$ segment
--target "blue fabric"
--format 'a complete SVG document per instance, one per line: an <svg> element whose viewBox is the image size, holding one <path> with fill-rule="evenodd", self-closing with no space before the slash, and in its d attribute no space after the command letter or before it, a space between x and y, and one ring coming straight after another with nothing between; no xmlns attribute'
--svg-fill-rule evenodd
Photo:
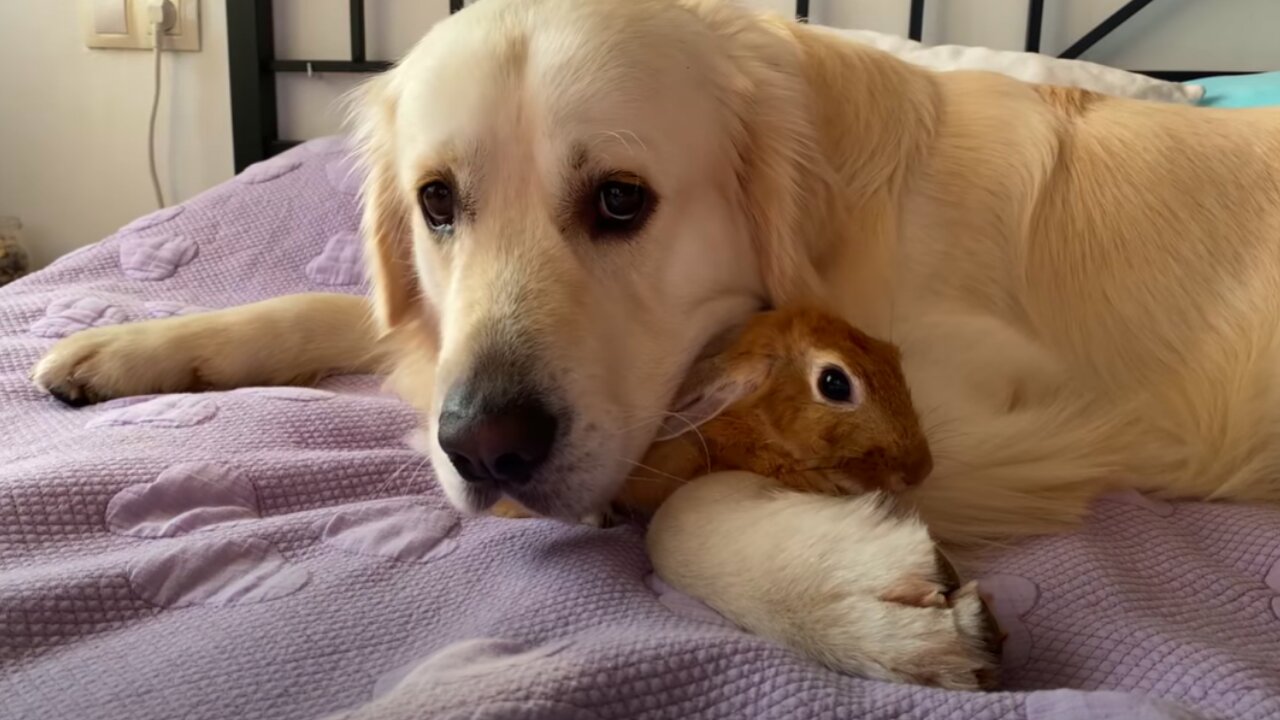
<svg viewBox="0 0 1280 720"><path fill-rule="evenodd" d="M1203 86L1205 93L1199 104L1206 107L1237 108L1280 106L1280 71L1246 75L1220 76L1197 79L1188 84Z"/></svg>

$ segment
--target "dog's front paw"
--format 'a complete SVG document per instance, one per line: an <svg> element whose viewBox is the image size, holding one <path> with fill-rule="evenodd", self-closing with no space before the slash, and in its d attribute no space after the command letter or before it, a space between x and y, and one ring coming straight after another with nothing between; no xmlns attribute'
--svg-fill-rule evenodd
<svg viewBox="0 0 1280 720"><path fill-rule="evenodd" d="M839 598L816 614L819 619L805 624L804 632L795 637L800 648L835 670L877 679L958 690L988 690L996 688L1000 658L999 639L990 626L988 612L973 581L949 592L940 585L921 579L910 579L873 599L856 595Z"/></svg>
<svg viewBox="0 0 1280 720"><path fill-rule="evenodd" d="M970 581L948 595L948 601L957 625L958 636L963 645L962 652L978 662L974 672L978 688L984 690L995 690L999 683L999 671L1002 659L1002 647L1006 636L999 626L987 602L981 595L976 581Z"/></svg>
<svg viewBox="0 0 1280 720"><path fill-rule="evenodd" d="M927 648L926 652L898 656L895 664L886 665L886 669L905 681L951 689L972 690L993 690L998 682L1001 638L988 609L979 594L977 583L972 581L949 591L939 586L916 595L909 601L902 597L882 596L880 600L906 606L907 612L899 615L904 632L900 640L912 640Z"/></svg>
<svg viewBox="0 0 1280 720"><path fill-rule="evenodd" d="M841 498L778 490L771 480L746 473L720 473L695 480L671 496L650 522L647 541L654 568L670 585L708 604L743 628L774 639L835 670L868 678L974 691L994 687L999 660L998 643L975 583L963 583L937 548L926 527L913 515L896 513L878 496Z"/></svg>
<svg viewBox="0 0 1280 720"><path fill-rule="evenodd" d="M41 389L68 405L78 407L130 395L144 394L153 391L149 383L160 384L155 374L160 358L153 356L150 363L146 357L147 349L136 327L120 326L89 329L62 339L51 348L32 370L32 381Z"/></svg>

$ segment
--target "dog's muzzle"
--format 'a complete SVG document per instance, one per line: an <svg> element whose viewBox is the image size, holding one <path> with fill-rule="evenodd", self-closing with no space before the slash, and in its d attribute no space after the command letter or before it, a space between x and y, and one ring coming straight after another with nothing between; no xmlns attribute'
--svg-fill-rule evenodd
<svg viewBox="0 0 1280 720"><path fill-rule="evenodd" d="M480 489L510 492L528 484L552 455L564 424L545 396L529 382L529 363L495 358L490 354L486 362L477 362L469 376L452 387L445 396L438 423L438 443L460 476Z"/></svg>

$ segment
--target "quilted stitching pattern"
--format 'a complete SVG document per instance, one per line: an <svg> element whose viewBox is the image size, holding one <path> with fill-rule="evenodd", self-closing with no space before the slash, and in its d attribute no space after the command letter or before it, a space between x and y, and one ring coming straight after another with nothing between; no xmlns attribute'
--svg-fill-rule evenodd
<svg viewBox="0 0 1280 720"><path fill-rule="evenodd" d="M335 190L348 195L355 195L359 190L364 176L358 165L352 161L349 155L339 155L326 166L326 175Z"/></svg>
<svg viewBox="0 0 1280 720"><path fill-rule="evenodd" d="M195 426L208 421L217 414L218 406L217 401L209 397L179 394L158 397L143 402L123 404L96 415L86 424L86 428L139 425L175 428Z"/></svg>
<svg viewBox="0 0 1280 720"><path fill-rule="evenodd" d="M47 338L60 338L91 327L99 327L127 322L134 319L133 313L127 309L100 297L89 295L77 297L66 297L55 300L48 306L43 317L31 325L31 333L37 336Z"/></svg>
<svg viewBox="0 0 1280 720"><path fill-rule="evenodd" d="M186 210L186 205L175 205L152 212L139 218L124 226L120 231L121 235L129 236L167 222L176 218Z"/></svg>
<svg viewBox="0 0 1280 720"><path fill-rule="evenodd" d="M1029 659L1032 637L1023 617L1036 607L1040 592L1034 582L1023 577L1004 574L993 574L980 579L980 588L992 599L990 607L1006 637L1003 647L1003 664L1006 669L1023 667Z"/></svg>
<svg viewBox="0 0 1280 720"><path fill-rule="evenodd" d="M334 392L313 388L299 387L256 387L254 388L239 388L230 392L238 394L292 402L313 402L332 399L336 396Z"/></svg>
<svg viewBox="0 0 1280 720"><path fill-rule="evenodd" d="M259 518L257 492L251 481L232 466L210 463L182 463L165 469L154 482L128 486L115 495L108 504L105 514L106 525L114 532L140 538L170 537L188 534L223 523Z"/></svg>
<svg viewBox="0 0 1280 720"><path fill-rule="evenodd" d="M445 556L457 547L455 537L459 520L452 512L430 509L407 503L381 503L337 512L324 523L320 533L322 540L331 546L352 553L388 558L404 562L423 562Z"/></svg>
<svg viewBox="0 0 1280 720"><path fill-rule="evenodd" d="M345 232L332 236L326 244L323 251L307 265L306 271L308 276L312 281L322 285L338 286L359 284L363 276L360 239L356 233Z"/></svg>
<svg viewBox="0 0 1280 720"><path fill-rule="evenodd" d="M223 607L266 602L286 597L300 590L311 579L308 569L287 561L275 546L258 539L227 539L203 537L183 543L168 543L158 552L145 554L130 563L128 574L131 589L141 598L159 607L178 608L200 605Z"/></svg>
<svg viewBox="0 0 1280 720"><path fill-rule="evenodd" d="M169 235L143 236L128 236L120 242L120 266L126 276L139 280L163 280L173 276L179 268L191 262L198 255L198 244L187 235Z"/></svg>
<svg viewBox="0 0 1280 720"><path fill-rule="evenodd" d="M288 158L277 158L269 162L260 162L245 169L237 178L239 182L250 184L261 184L276 180L298 169L301 165L301 160L295 157Z"/></svg>
<svg viewBox="0 0 1280 720"><path fill-rule="evenodd" d="M358 292L355 257L357 177L338 138L307 143L188 203L141 218L112 236L0 291L0 713L3 718L298 718L333 717L764 718L912 718L1178 717L1184 707L1209 717L1280 717L1280 511L1152 500L1126 494L1100 503L1090 524L1075 535L1037 540L992 558L986 582L1006 623L1025 634L1010 645L1006 692L974 695L871 682L830 673L765 640L748 635L653 577L636 529L596 530L548 522L456 517L430 479L425 462L401 441L416 423L412 411L380 392L376 378L332 377L319 389L271 388L120 401L73 411L31 389L28 369L55 338L83 328L246 303L285 293L323 289ZM198 252L170 242L185 237Z"/></svg>
<svg viewBox="0 0 1280 720"><path fill-rule="evenodd" d="M198 306L193 306L178 302L168 301L153 301L144 304L148 317L157 319L161 318L178 316L206 311Z"/></svg>

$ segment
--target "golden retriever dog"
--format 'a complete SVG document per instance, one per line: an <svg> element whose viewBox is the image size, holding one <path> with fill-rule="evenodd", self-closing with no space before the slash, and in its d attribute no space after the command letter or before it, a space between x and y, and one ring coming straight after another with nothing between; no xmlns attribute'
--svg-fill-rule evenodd
<svg viewBox="0 0 1280 720"><path fill-rule="evenodd" d="M905 371L933 449L936 470L910 496L937 537L956 544L1069 528L1099 491L1123 486L1180 498L1280 501L1280 111L1198 109L1028 84L983 72L933 73L825 31L711 0L484 0L438 24L394 69L369 81L356 105L356 128L368 173L363 195L373 312L356 296L302 295L199 315L84 331L57 344L34 370L37 384L72 404L141 393L307 382L327 373L392 367L393 387L423 412L434 470L451 500L464 511L483 511L505 496L541 514L573 520L604 507L649 445L687 369L711 339L760 308L817 302L902 348Z"/></svg>

